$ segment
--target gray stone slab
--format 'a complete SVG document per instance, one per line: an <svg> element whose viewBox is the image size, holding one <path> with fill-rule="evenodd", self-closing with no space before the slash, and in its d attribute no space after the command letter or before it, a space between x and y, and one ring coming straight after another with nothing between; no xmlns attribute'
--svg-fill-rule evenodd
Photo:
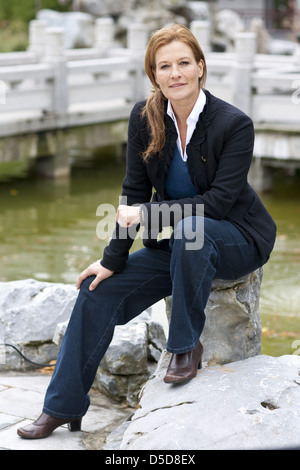
<svg viewBox="0 0 300 470"><path fill-rule="evenodd" d="M195 378L183 385L169 385L162 383L168 361L166 354L161 360L154 376L145 386L140 404L124 434L119 446L120 450L192 450L244 450L300 448L300 356L292 355L277 357L259 356L221 366L208 366L199 371ZM112 447L116 449L116 441Z"/></svg>
<svg viewBox="0 0 300 470"><path fill-rule="evenodd" d="M11 450L86 450L82 442L83 437L85 436L85 432L78 432L70 433L66 427L61 427L54 431L50 437L46 439L28 440L20 438L17 434L18 427L25 426L31 422L30 420L24 420L15 425L0 431L0 445L2 449Z"/></svg>
<svg viewBox="0 0 300 470"><path fill-rule="evenodd" d="M31 375L25 374L11 375L2 373L0 376L0 391L2 386L6 388L9 387L25 389L38 392L44 394L52 377L48 375Z"/></svg>
<svg viewBox="0 0 300 470"><path fill-rule="evenodd" d="M127 418L131 410L122 405L95 391L91 391L91 405L82 423L82 431L70 433L66 425L55 430L49 438L30 441L20 438L17 434L17 429L34 421L41 414L45 393L51 376L38 374L28 375L24 373L16 373L10 372L6 375L0 373L0 450L78 450L97 449L100 434L103 443L106 436L116 427ZM88 446L84 443L88 438Z"/></svg>
<svg viewBox="0 0 300 470"><path fill-rule="evenodd" d="M20 422L20 418L15 416L10 415L5 413L0 413L0 431L4 430L6 428L15 424L16 423ZM0 444L1 446L1 442L0 440Z"/></svg>
<svg viewBox="0 0 300 470"><path fill-rule="evenodd" d="M0 393L0 412L9 414L13 416L18 416L22 418L30 418L36 419L40 415L43 404L43 394L38 392L19 388L8 388Z"/></svg>

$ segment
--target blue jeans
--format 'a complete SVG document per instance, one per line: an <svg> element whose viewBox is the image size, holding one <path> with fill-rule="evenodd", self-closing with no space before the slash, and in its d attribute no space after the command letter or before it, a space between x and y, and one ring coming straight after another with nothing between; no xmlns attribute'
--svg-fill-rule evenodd
<svg viewBox="0 0 300 470"><path fill-rule="evenodd" d="M161 240L157 249L144 248L130 255L124 270L101 282L93 292L88 289L93 277L88 278L82 283L57 360L56 368L46 394L43 411L52 416L63 418L71 418L84 416L90 403L88 393L92 385L100 362L112 339L115 326L125 324L150 306L166 296L172 295L171 318L167 343L167 350L172 353L182 353L192 350L198 342L205 323L205 315L204 310L209 296L213 279L236 279L251 272L264 264L267 260L261 260L253 242L249 243L235 226L224 220L202 219L198 217L189 217L182 220L174 231L170 240ZM188 249L186 243L191 241L192 236L204 220L204 238L201 233L198 238L201 242L202 248Z"/></svg>

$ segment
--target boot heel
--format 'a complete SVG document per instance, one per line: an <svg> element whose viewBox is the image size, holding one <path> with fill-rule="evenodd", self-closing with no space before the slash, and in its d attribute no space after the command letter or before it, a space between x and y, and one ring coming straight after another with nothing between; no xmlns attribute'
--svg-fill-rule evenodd
<svg viewBox="0 0 300 470"><path fill-rule="evenodd" d="M79 419L66 423L68 424L68 428L70 432L82 431L81 430L81 426L82 418L79 418Z"/></svg>
<svg viewBox="0 0 300 470"><path fill-rule="evenodd" d="M198 364L198 369L201 369L202 367L202 362L200 359L200 362Z"/></svg>

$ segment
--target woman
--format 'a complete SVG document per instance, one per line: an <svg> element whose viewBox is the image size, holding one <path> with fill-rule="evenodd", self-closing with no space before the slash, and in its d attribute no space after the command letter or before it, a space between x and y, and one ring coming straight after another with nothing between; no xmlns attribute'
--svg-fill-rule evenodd
<svg viewBox="0 0 300 470"><path fill-rule="evenodd" d="M136 104L131 114L128 133L127 170L122 193L125 203L118 207L116 228L111 241L104 251L102 260L92 264L79 276L78 285L80 290L58 358L56 368L46 394L42 415L33 424L18 430L18 434L25 438L47 437L58 426L68 423L71 430L80 429L81 418L87 411L89 404L88 392L93 382L99 363L111 341L115 325L126 323L160 299L172 294L172 308L167 350L173 354L164 379L165 383L179 383L192 379L200 368L203 348L199 340L205 321L204 311L214 278L236 279L262 266L268 259L274 245L276 226L254 191L246 182L252 156L254 134L252 120L238 109L211 95L204 87L206 72L205 59L197 41L187 28L176 25L158 31L150 38L145 58L145 69L155 89L146 102ZM140 224L144 225L144 248L128 256L133 239ZM156 240L165 225L175 227L170 240ZM156 192L150 202L153 187Z"/></svg>

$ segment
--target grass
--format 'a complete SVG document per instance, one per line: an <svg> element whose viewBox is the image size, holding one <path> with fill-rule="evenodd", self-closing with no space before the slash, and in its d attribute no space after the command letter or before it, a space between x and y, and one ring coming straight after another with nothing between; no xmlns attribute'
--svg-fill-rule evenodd
<svg viewBox="0 0 300 470"><path fill-rule="evenodd" d="M26 51L28 44L28 25L20 20L14 20L8 21L4 20L0 22L0 53L14 52L21 51Z"/></svg>

